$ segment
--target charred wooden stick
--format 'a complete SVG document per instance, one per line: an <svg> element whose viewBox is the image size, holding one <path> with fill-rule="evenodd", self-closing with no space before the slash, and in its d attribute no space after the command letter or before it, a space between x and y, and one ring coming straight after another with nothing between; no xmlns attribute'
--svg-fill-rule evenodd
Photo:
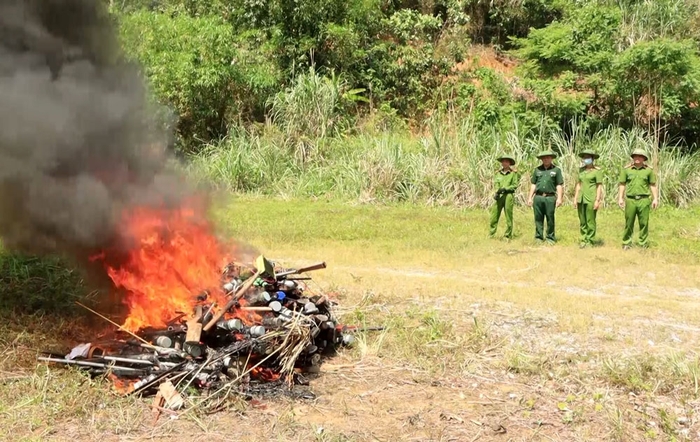
<svg viewBox="0 0 700 442"><path fill-rule="evenodd" d="M212 318L202 329L205 332L211 329L224 315L229 309L235 305L238 301L252 286L261 274L261 270L259 270L244 282L239 288L226 305L215 314Z"/></svg>
<svg viewBox="0 0 700 442"><path fill-rule="evenodd" d="M240 307L240 310L248 311L265 312L271 312L274 310L270 307L258 306L252 306L250 307L246 306L242 306L244 307Z"/></svg>
<svg viewBox="0 0 700 442"><path fill-rule="evenodd" d="M186 336L185 343L195 345L199 343L200 341L202 330L202 325L200 321L203 317L202 312L202 306L196 306L194 317L187 321L187 331Z"/></svg>

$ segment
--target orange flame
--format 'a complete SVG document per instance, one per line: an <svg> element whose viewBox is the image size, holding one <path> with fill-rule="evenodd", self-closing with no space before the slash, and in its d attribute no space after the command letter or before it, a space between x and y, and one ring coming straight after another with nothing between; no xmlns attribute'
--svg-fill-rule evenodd
<svg viewBox="0 0 700 442"><path fill-rule="evenodd" d="M131 380L127 380L121 379L112 373L107 376L113 382L113 386L116 392L123 395L129 394L135 390L135 385L136 381Z"/></svg>
<svg viewBox="0 0 700 442"><path fill-rule="evenodd" d="M281 378L281 374L277 373L269 368L261 367L256 367L251 370L251 375L254 379L263 380L261 381L271 382L279 380Z"/></svg>
<svg viewBox="0 0 700 442"><path fill-rule="evenodd" d="M124 214L122 236L132 242L126 261L116 266L106 264L108 274L116 286L127 290L125 302L130 310L123 327L130 331L137 331L145 326L161 327L179 311L190 315L197 302L196 297L205 289L209 290L209 301L215 301L220 307L226 303L224 293L219 289L221 270L228 261L222 245L215 237L210 223L196 215L194 209L184 208L165 210L141 208L131 210ZM104 259L104 254L98 258Z"/></svg>

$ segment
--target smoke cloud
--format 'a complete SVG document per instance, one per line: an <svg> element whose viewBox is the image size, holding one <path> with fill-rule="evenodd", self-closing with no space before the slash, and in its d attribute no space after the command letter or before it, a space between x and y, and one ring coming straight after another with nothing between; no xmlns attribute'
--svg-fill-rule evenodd
<svg viewBox="0 0 700 442"><path fill-rule="evenodd" d="M166 168L165 133L156 129L143 81L136 70L121 61L115 29L102 1L80 0L0 0L0 236L6 248L36 254L65 254L77 256L113 243L122 210L128 206L146 204L176 204L186 193L181 179Z"/></svg>

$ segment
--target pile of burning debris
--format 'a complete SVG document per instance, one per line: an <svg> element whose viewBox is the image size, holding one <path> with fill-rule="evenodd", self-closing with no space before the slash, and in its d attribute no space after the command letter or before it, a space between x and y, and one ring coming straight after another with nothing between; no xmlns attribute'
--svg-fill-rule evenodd
<svg viewBox="0 0 700 442"><path fill-rule="evenodd" d="M353 342L353 329L339 325L333 314L333 302L323 293L312 293L307 284L310 278L301 274L326 267L325 262L296 270L279 268L261 255L250 265L231 263L223 269L220 286L190 297L190 312L172 312L173 318L158 326L148 325L129 331L129 320L108 340L78 345L67 355L45 354L40 361L73 365L87 370L94 375L109 376L119 390L127 394L156 394L156 400L169 409L183 408L190 387L214 393L227 389L252 394L262 385L291 386L306 383L305 374L317 372L323 355L332 353L337 345L347 345Z"/></svg>

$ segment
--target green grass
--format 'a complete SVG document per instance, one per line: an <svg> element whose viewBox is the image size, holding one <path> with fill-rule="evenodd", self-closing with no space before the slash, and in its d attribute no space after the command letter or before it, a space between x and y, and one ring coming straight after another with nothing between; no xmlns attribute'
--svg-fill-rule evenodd
<svg viewBox="0 0 700 442"><path fill-rule="evenodd" d="M470 250L481 253L489 249L497 251L534 245L534 223L531 209L524 207L515 208L515 239L511 242L487 241L489 210L476 210L403 204L379 205L347 204L335 201L288 200L246 197L236 197L232 203L217 210L215 214L222 227L235 238L258 244L264 249L274 251L280 243L286 248L301 245L308 249L321 244L327 247L334 244L355 249L370 247L373 255L389 260L398 258L402 262L420 260L421 254L440 255L444 260L471 258ZM700 261L700 207L681 210L666 207L652 213L650 224L651 254L663 254L668 259ZM620 249L624 220L623 212L617 208L601 210L598 216L598 236L605 244L595 250ZM562 207L557 212L557 236L561 247L569 248L579 244L578 219L573 207Z"/></svg>

